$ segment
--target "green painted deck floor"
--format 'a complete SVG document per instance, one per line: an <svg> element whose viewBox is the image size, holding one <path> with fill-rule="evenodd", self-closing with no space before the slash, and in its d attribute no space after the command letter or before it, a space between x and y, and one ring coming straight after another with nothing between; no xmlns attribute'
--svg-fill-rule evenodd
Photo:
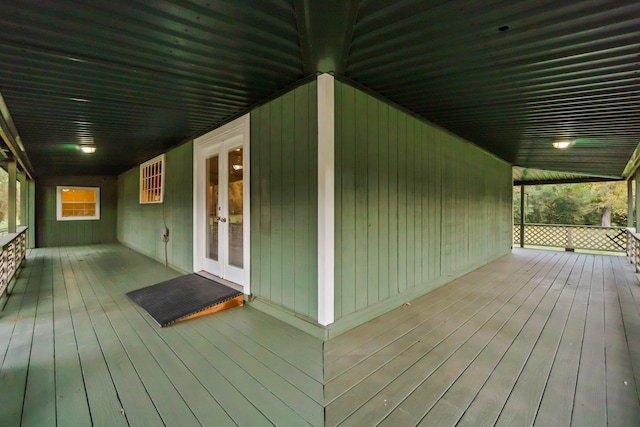
<svg viewBox="0 0 640 427"><path fill-rule="evenodd" d="M531 250L516 250L512 253L429 294L328 342L325 347L325 373L326 425L373 426L531 426L640 426L639 386L640 380L640 288L638 280L626 258Z"/></svg>
<svg viewBox="0 0 640 427"><path fill-rule="evenodd" d="M238 308L161 329L157 327L151 318L125 296L125 292L174 277L177 273L146 257L117 244L32 250L0 320L0 426L198 426L323 425L322 342L249 307Z"/></svg>
<svg viewBox="0 0 640 427"><path fill-rule="evenodd" d="M175 272L118 244L33 250L0 319L0 425L13 426L220 426L299 425L480 426L484 425L597 426L640 426L640 284L626 258L520 249L429 294L326 343L323 351L321 342L250 307L238 308L161 329L123 294L128 291L176 276Z"/></svg>

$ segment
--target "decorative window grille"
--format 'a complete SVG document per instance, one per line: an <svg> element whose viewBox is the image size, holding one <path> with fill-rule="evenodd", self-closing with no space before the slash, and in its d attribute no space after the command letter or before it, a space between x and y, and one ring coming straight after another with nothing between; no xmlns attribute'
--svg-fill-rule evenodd
<svg viewBox="0 0 640 427"><path fill-rule="evenodd" d="M83 187L57 186L57 221L78 220L96 220L100 219L100 188L96 187Z"/></svg>
<svg viewBox="0 0 640 427"><path fill-rule="evenodd" d="M165 155L164 153L140 165L140 196L139 198L140 204L161 203L163 202L164 190L164 177Z"/></svg>

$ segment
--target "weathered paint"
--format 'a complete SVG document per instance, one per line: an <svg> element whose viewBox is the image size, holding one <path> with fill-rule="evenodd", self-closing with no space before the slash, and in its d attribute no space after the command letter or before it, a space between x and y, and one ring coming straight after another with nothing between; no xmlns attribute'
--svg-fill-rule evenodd
<svg viewBox="0 0 640 427"><path fill-rule="evenodd" d="M116 241L116 215L117 193L117 179L113 176L64 176L60 177L44 177L37 180L35 196L36 210L35 218L36 230L36 247L44 247L78 245L83 245L97 243L110 243ZM56 221L56 186L81 186L100 187L100 220L65 221Z"/></svg>
<svg viewBox="0 0 640 427"><path fill-rule="evenodd" d="M336 252L335 313L336 319L396 300L404 294L413 295L429 291L455 277L509 252L511 245L511 171L510 166L458 137L413 117L344 83L336 83Z"/></svg>
<svg viewBox="0 0 640 427"><path fill-rule="evenodd" d="M165 245L162 239L162 233L166 224L170 231L167 252L168 265L182 271L192 271L193 209L193 175L192 143L188 142L171 150L166 153L164 202L159 204L139 204L139 168L136 167L120 175L118 179L117 240L127 246L162 262L165 258Z"/></svg>
<svg viewBox="0 0 640 427"><path fill-rule="evenodd" d="M304 85L252 111L251 118L251 274L252 293L258 298L282 307L297 314L317 321L317 241L318 189L317 180L317 85L315 81Z"/></svg>

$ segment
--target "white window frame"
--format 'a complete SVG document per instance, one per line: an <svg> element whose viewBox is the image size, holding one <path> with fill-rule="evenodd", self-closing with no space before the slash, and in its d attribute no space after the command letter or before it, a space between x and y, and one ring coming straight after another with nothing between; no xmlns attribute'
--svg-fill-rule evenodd
<svg viewBox="0 0 640 427"><path fill-rule="evenodd" d="M161 154L141 164L139 170L139 204L152 204L163 203L164 196L165 180L165 154ZM146 177L144 174L148 167L154 164L160 163L160 196L159 200L151 200L147 201L143 200L143 183Z"/></svg>
<svg viewBox="0 0 640 427"><path fill-rule="evenodd" d="M93 220L100 220L100 187L91 187L69 186L57 186L56 189L57 218L57 221L70 221ZM78 190L92 190L95 194L95 215L91 216L80 216L64 217L62 214L62 199L61 195L63 189Z"/></svg>

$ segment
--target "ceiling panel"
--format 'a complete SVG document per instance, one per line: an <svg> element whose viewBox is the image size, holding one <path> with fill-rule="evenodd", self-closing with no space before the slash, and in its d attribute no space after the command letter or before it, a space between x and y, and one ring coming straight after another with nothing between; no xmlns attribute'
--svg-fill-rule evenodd
<svg viewBox="0 0 640 427"><path fill-rule="evenodd" d="M95 1L81 6L73 0L0 2L0 88L35 169L36 175L118 173L245 110L251 105L294 83L303 77L300 49L293 6L287 1L209 1ZM83 156L77 149L77 143L93 141L99 147L94 156Z"/></svg>
<svg viewBox="0 0 640 427"><path fill-rule="evenodd" d="M434 1L430 2L405 0L391 3L373 0L362 3L355 29L346 74L350 78L427 119L477 144L516 165L532 168L557 170L598 175L621 176L626 164L640 140L640 93L638 75L640 47L640 3L632 1ZM576 142L564 152L551 148L552 140L571 138Z"/></svg>
<svg viewBox="0 0 640 427"><path fill-rule="evenodd" d="M84 4L69 0L8 0L0 3L0 88L37 175L119 173L181 142L201 134L316 73L334 68L334 73L486 149L518 167L600 178L620 178L640 141L640 3L635 1L533 0L519 3L509 0L346 0L340 4L319 0L98 0ZM92 140L99 148L93 156L82 156L76 145ZM575 141L567 150L552 149L551 142L562 137Z"/></svg>

